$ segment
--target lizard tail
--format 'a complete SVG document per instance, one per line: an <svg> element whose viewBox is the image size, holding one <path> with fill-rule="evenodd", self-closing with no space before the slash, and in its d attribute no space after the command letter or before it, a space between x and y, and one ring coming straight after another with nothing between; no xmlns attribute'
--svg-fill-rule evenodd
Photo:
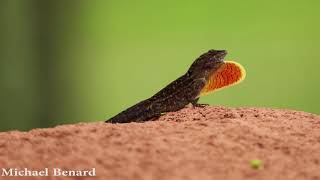
<svg viewBox="0 0 320 180"><path fill-rule="evenodd" d="M151 104L148 100L145 100L121 112L115 116L104 122L109 123L122 123L139 122L144 121L149 119L151 114L149 108Z"/></svg>

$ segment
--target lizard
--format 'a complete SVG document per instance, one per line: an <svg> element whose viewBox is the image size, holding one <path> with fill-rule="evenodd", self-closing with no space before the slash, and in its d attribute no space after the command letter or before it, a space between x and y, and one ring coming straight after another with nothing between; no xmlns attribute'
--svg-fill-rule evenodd
<svg viewBox="0 0 320 180"><path fill-rule="evenodd" d="M186 73L171 83L151 97L138 103L135 105L123 111L106 121L108 123L119 123L142 122L154 119L161 116L163 113L177 111L190 104L194 106L203 106L197 103L200 97L221 89L237 84L245 78L246 73L244 68L238 63L231 61L224 61L224 59L227 54L227 50L215 50L211 49L197 58L191 65Z"/></svg>

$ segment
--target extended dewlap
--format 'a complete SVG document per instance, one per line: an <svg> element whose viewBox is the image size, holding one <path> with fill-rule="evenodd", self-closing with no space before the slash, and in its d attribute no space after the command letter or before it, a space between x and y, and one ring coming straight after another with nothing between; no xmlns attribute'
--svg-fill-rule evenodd
<svg viewBox="0 0 320 180"><path fill-rule="evenodd" d="M206 85L202 90L201 92L201 96L206 95L217 90L219 90L236 84L242 81L245 77L246 73L242 65L232 61L226 61L216 72L212 74Z"/></svg>

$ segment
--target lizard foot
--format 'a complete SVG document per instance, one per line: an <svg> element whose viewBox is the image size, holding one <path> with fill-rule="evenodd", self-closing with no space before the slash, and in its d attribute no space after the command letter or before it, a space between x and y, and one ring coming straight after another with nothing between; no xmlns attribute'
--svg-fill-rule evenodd
<svg viewBox="0 0 320 180"><path fill-rule="evenodd" d="M204 107L209 106L209 104L193 104L193 107L199 107L203 108Z"/></svg>

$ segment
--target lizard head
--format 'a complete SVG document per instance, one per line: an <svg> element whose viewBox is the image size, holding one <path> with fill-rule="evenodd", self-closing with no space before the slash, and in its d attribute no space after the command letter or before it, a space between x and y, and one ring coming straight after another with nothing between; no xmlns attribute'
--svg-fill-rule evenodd
<svg viewBox="0 0 320 180"><path fill-rule="evenodd" d="M224 62L224 58L227 54L227 51L223 50L209 50L209 51L203 54L195 60L188 70L187 74L193 78L206 78L206 79L221 66Z"/></svg>

